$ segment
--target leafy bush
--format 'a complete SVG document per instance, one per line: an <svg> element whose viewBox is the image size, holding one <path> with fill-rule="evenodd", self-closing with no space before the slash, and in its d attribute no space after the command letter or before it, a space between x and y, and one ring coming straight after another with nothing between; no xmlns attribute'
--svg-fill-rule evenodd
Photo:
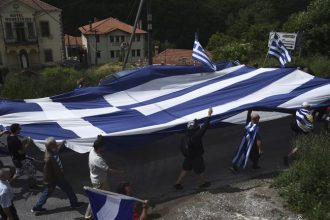
<svg viewBox="0 0 330 220"><path fill-rule="evenodd" d="M280 188L280 193L285 199L292 210L304 214L307 219L330 219L330 138L329 134L322 134L320 135L316 135L302 136L294 140L293 147L299 147L297 158L291 167L286 171L280 174L275 180L275 186Z"/></svg>

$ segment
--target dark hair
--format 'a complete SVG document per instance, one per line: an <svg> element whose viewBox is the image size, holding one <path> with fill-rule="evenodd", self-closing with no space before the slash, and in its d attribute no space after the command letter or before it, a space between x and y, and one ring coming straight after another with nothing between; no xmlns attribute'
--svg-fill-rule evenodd
<svg viewBox="0 0 330 220"><path fill-rule="evenodd" d="M123 182L121 182L118 186L116 192L120 194L126 195L126 190L125 188L131 185L130 184L130 183L125 181Z"/></svg>
<svg viewBox="0 0 330 220"><path fill-rule="evenodd" d="M95 151L96 150L97 150L103 147L104 146L104 142L103 138L104 139L102 135L98 135L96 141L95 139L93 146Z"/></svg>
<svg viewBox="0 0 330 220"><path fill-rule="evenodd" d="M17 132L20 128L21 129L20 125L17 123L15 123L10 126L10 131L13 133Z"/></svg>

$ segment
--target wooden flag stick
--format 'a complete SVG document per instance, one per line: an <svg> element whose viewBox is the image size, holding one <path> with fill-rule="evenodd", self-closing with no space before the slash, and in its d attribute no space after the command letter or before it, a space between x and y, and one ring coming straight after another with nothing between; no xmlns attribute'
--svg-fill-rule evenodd
<svg viewBox="0 0 330 220"><path fill-rule="evenodd" d="M82 187L86 190L93 191L97 193L104 193L102 194L112 195L124 197L128 199L134 200L138 202L145 203L145 200L144 200L137 198L124 195L108 191L99 189L92 188L87 186Z"/></svg>

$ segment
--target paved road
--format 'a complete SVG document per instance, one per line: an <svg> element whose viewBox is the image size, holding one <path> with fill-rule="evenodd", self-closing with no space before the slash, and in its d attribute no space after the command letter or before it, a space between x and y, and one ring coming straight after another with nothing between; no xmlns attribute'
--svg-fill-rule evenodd
<svg viewBox="0 0 330 220"><path fill-rule="evenodd" d="M178 146L180 135L175 135L152 144L123 150L117 150L106 153L112 167L127 170L127 175L123 177L111 177L111 183L112 189L115 189L117 183L122 180L130 181L134 186L137 198L151 199L155 204L185 195L197 192L197 177L191 174L184 182L185 189L181 192L175 191L172 186L180 170L182 159ZM290 120L286 118L260 124L264 151L260 164L263 169L256 171L246 170L237 175L231 174L228 169L234 152L240 141L242 133L242 126L232 126L208 131L205 137L205 148L206 174L208 178L212 183L212 189L218 188L227 184L255 177L265 173L273 172L283 169L282 158L289 150L289 143L291 132L289 126ZM61 191L57 190L44 207L50 210L45 214L37 217L30 213L31 207L35 204L37 197L36 193L27 192L25 179L19 179L14 183L15 199L15 204L18 210L21 219L28 220L32 219L43 220L82 219L86 207L76 210L72 210L68 207L69 203L65 196ZM83 185L90 185L88 169L87 154L80 154L73 152L66 152L62 156L66 177L72 185L77 194L78 198L82 201L87 202L87 199L82 189ZM42 158L42 153L35 149L32 153L37 157ZM0 157L5 164L11 164L9 157ZM41 180L42 173L39 170L38 175ZM152 215L157 218L157 212Z"/></svg>

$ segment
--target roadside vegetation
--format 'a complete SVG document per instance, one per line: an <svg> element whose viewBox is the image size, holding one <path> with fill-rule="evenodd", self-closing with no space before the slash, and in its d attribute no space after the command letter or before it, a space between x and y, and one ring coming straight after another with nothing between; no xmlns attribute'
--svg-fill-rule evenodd
<svg viewBox="0 0 330 220"><path fill-rule="evenodd" d="M329 133L324 133L319 135L315 135L301 136L293 141L293 147L297 146L301 148L296 159L292 165L288 170L281 173L275 180L275 186L280 189L280 194L286 201L290 209L298 213L303 214L306 219L321 220L330 219L330 141L330 137Z"/></svg>

